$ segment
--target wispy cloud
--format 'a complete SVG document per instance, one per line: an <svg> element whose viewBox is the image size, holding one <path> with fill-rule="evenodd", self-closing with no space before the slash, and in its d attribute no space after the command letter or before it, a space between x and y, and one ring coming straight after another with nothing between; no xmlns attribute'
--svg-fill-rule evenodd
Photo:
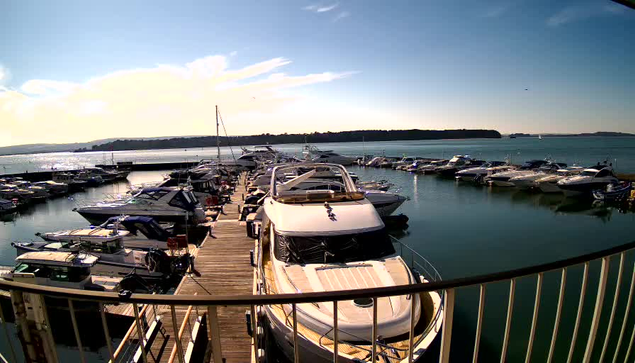
<svg viewBox="0 0 635 363"><path fill-rule="evenodd" d="M328 12L338 8L339 4L340 3L335 3L328 5L318 4L314 4L304 7L303 10L312 11L312 12L321 13Z"/></svg>
<svg viewBox="0 0 635 363"><path fill-rule="evenodd" d="M0 87L0 118L4 132L0 136L0 144L13 144L27 142L65 142L113 137L146 137L155 136L205 134L210 132L210 121L213 117L213 109L210 105L218 104L228 116L255 119L271 115L299 100L294 88L330 82L352 76L352 72L325 72L300 75L288 75L278 71L292 62L285 58L275 58L236 69L230 69L227 56L209 56L181 65L159 65L149 68L125 69L95 77L80 83L42 79L35 79L25 82L17 91ZM234 134L248 134L252 132L265 132L273 125L254 127L247 131L244 125L234 127ZM284 123L277 128L285 128ZM233 133L230 126L228 132Z"/></svg>
<svg viewBox="0 0 635 363"><path fill-rule="evenodd" d="M350 13L347 11L341 11L343 12L339 12L333 19L334 22L336 22L340 20L350 16Z"/></svg>
<svg viewBox="0 0 635 363"><path fill-rule="evenodd" d="M546 24L551 27L557 27L569 23L586 20L592 18L614 15L621 15L624 11L624 6L616 4L588 3L584 3L580 4L572 5L561 10L547 19Z"/></svg>
<svg viewBox="0 0 635 363"><path fill-rule="evenodd" d="M480 16L484 18L496 18L500 17L506 13L512 7L512 3L503 3L505 4L500 4L490 7L483 12Z"/></svg>
<svg viewBox="0 0 635 363"><path fill-rule="evenodd" d="M10 79L11 74L10 73L8 69L0 64L0 86L4 85L2 84L7 84Z"/></svg>

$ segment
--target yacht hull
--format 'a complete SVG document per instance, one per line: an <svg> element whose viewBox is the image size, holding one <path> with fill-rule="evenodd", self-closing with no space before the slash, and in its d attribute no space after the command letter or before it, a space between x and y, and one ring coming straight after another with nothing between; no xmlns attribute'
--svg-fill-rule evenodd
<svg viewBox="0 0 635 363"><path fill-rule="evenodd" d="M557 182L542 182L538 184L539 189L544 193L562 193L562 189L558 188Z"/></svg>
<svg viewBox="0 0 635 363"><path fill-rule="evenodd" d="M111 211L99 210L95 211L78 209L77 212L89 222L95 224L99 224L103 223L112 217L123 215L138 216L146 216L154 218L158 222L176 223L183 224L186 220L185 214L168 214L147 210L149 211L121 211L115 210Z"/></svg>
<svg viewBox="0 0 635 363"><path fill-rule="evenodd" d="M565 196L572 197L591 197L593 190L601 190L605 189L609 182L589 182L591 183L571 184L558 184L558 187L564 192Z"/></svg>

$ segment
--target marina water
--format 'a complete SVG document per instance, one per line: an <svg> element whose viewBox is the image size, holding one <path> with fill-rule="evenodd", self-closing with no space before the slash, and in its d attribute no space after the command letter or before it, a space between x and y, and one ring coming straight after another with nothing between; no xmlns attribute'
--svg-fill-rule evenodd
<svg viewBox="0 0 635 363"><path fill-rule="evenodd" d="M561 195L550 195L509 189L483 187L430 175L417 175L399 171L351 167L364 180L390 180L399 193L410 198L397 212L410 217L408 230L394 233L433 263L445 279L478 275L529 266L576 256L632 241L635 234L635 214L605 206L593 206L591 201L568 199ZM447 158L454 154L467 154L487 160L500 160L510 155L513 162L550 157L558 161L585 165L608 159L616 163L617 173L635 173L635 138L546 138L542 139L520 139L387 142L336 144L319 144L320 149L331 149L347 155L380 154ZM126 182L107 185L35 205L13 216L5 216L0 225L0 264L11 265L16 254L9 242L37 239L33 233L87 226L88 222L71 210L76 206L127 193L128 185L161 180L163 172L132 172ZM108 153L65 153L7 156L0 157L0 164L9 172L18 172L82 167L110 161L112 156L117 161L152 162L191 161L215 156L215 149L132 151ZM509 285L488 285L480 357L481 361L497 361L501 348ZM451 361L461 362L471 360L478 305L478 287L458 291ZM535 291L535 279L519 279L517 286L511 336L508 358L510 362L524 360ZM549 348L559 285L559 272L545 274L533 361L544 361ZM578 299L582 268L569 269L563 314L554 362L566 360ZM598 276L599 266L591 265L588 292L579 336L585 338L589 328ZM276 149L299 154L302 145L279 145ZM586 339L580 338L574 361L580 361ZM93 361L105 360L107 355L102 349L89 355ZM616 317L623 316L626 294L622 293ZM632 259L626 261L624 276L630 276L632 263ZM611 302L615 286L608 285L606 299ZM597 345L603 343L605 327L601 326ZM617 261L612 261L610 273L616 274ZM231 155L229 148L222 148L223 155ZM604 304L608 309L602 314L609 314L610 304ZM438 356L430 352L431 361ZM633 324L629 322L628 335ZM611 274L609 281L616 281Z"/></svg>

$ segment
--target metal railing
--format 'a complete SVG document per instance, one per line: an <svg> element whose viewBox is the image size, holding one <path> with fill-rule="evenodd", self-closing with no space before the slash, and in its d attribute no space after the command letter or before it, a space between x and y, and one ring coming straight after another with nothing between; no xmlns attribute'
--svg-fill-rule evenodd
<svg viewBox="0 0 635 363"><path fill-rule="evenodd" d="M483 325L486 288L491 283L509 283L509 292L500 359L504 363L508 358L517 281L522 278L536 278L536 287L532 318L526 345L525 361L529 362L532 358L541 304L543 283L547 272L560 272L559 291L549 347L547 362L554 361L556 341L569 345L567 361L573 361L577 342L584 342L584 354L581 362L591 362L594 352L601 352L600 360L616 362L623 354L625 362L631 357L635 336L635 327L628 326L635 285L635 266L629 283L627 300L621 323L617 325L618 300L622 293L626 261L631 259L635 241L604 250L558 261L502 272L472 277L388 287L328 292L314 292L297 294L221 296L135 294L124 298L116 293L74 290L0 280L0 290L9 292L12 299L17 328L22 332L22 349L27 356L38 358L30 332L35 330L27 329L26 314L20 304L28 293L30 302L46 297L66 300L81 360L86 361L83 352L82 339L87 332L80 329L76 316L76 305L80 302L93 302L98 304L104 335L107 339L110 358L118 362L110 337L109 326L104 315L103 304L125 303L134 304L135 322L141 361L150 361L148 350L143 343L147 341L143 334L143 319L139 309L141 305L166 307L171 316L173 329L183 325L184 317L179 325L174 308L190 306L189 310L200 308L207 313L208 343L216 362L222 357L221 337L224 333L218 322L217 308L221 306L246 306L255 315L263 306L290 304L293 336L293 360L300 361L300 336L298 331L297 304L328 302L334 304L333 361L338 361L339 335L337 307L338 302L370 297L376 303L378 298L393 296L410 295L428 292L438 292L444 295L443 313L443 325L441 330L439 362L449 362L452 343L454 312L457 291L462 288L479 287L478 311L472 361L478 361ZM582 265L583 271L574 328L571 336L559 336L568 269ZM581 336L587 290L590 280L590 264L595 261L601 262L599 276L588 334ZM619 259L617 272L610 284L615 286L611 294L610 313L602 322L602 311L605 304L609 279L609 267ZM258 341L262 330L252 323L253 335L252 361L262 361L262 342ZM180 338L176 338L171 354L181 362L186 361L186 355ZM40 321L39 331L49 334L49 339L55 339L45 328L49 325L49 318L45 312ZM372 311L373 337L377 338L377 308L375 303ZM411 320L409 345L413 346L413 336L414 322ZM56 361L55 346L53 346L47 361ZM614 349L609 349L609 340L617 334ZM367 361L376 362L378 354L371 354ZM372 352L377 352L376 339L372 339ZM411 349L407 358L402 361L412 361L413 355ZM181 334L171 332L172 340ZM5 328L5 335L10 341L9 332ZM7 357L11 352L0 352ZM5 315L0 318L5 325ZM18 349L9 344L12 350Z"/></svg>

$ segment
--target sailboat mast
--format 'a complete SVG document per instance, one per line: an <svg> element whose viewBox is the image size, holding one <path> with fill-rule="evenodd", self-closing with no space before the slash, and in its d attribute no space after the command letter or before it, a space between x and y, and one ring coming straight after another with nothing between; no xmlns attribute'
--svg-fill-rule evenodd
<svg viewBox="0 0 635 363"><path fill-rule="evenodd" d="M219 129L219 122L218 111L218 107L216 104L215 108L216 114L216 125L217 133L216 137L217 149L217 156L218 162L220 165L220 148Z"/></svg>

